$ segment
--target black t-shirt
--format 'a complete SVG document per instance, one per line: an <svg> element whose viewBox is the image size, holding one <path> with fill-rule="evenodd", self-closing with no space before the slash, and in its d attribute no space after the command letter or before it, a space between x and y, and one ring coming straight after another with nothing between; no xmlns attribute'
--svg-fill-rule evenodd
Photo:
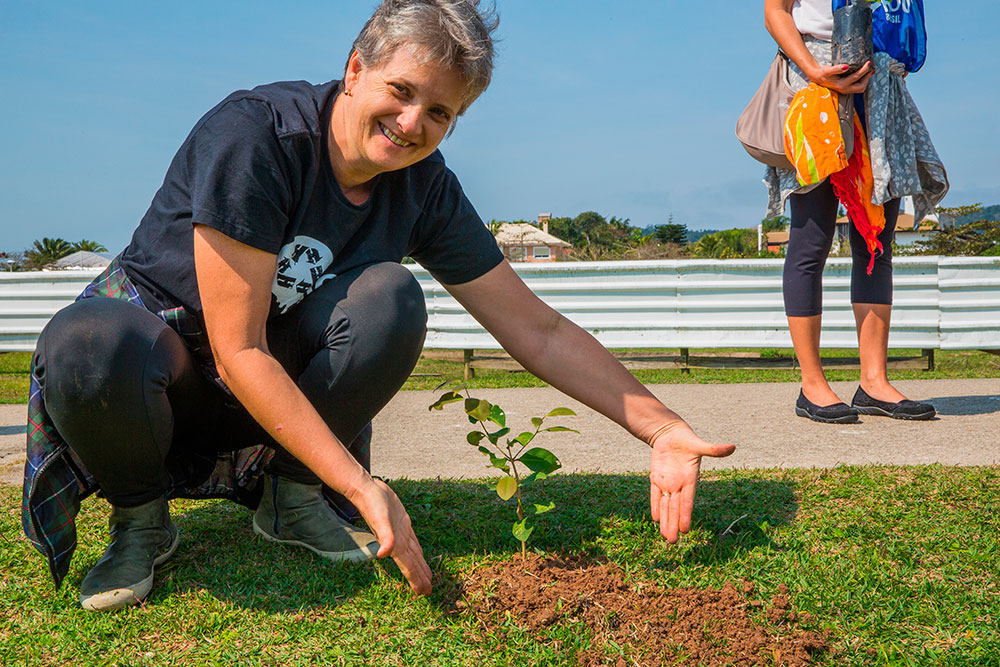
<svg viewBox="0 0 1000 667"><path fill-rule="evenodd" d="M286 312L328 278L361 265L413 257L443 284L461 284L483 275L502 261L502 253L438 151L411 167L378 175L368 201L359 207L349 202L334 179L326 142L330 116L340 82L315 85L303 82L280 82L233 93L204 116L183 143L122 258L122 264L151 311L181 306L200 315L201 309L193 258L193 222L209 226L240 242L278 256L270 316Z"/></svg>

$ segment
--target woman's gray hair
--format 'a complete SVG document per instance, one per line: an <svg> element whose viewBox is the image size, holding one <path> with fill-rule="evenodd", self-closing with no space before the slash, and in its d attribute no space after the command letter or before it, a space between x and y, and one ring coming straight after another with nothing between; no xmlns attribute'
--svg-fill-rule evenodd
<svg viewBox="0 0 1000 667"><path fill-rule="evenodd" d="M373 67L388 61L399 47L409 45L420 47L418 53L429 62L436 62L458 71L466 84L466 93L459 116L486 90L490 82L493 68L494 48L492 34L499 22L494 8L479 7L480 0L384 0L366 23L353 45L352 52L357 51L364 66Z"/></svg>

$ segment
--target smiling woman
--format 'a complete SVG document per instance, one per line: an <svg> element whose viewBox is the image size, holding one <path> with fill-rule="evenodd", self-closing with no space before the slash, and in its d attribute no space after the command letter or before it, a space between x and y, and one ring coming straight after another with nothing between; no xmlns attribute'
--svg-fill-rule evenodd
<svg viewBox="0 0 1000 667"><path fill-rule="evenodd" d="M321 84L278 82L232 93L198 122L179 150L128 247L85 292L81 300L57 314L41 335L33 366L32 428L23 520L27 537L47 556L57 584L66 573L75 544L71 516L51 514L48 507L75 507L77 499L99 489L112 504L112 544L81 584L81 603L90 610L110 610L142 600L151 588L154 567L171 556L179 538L167 511L166 497L222 495L258 508L253 527L265 540L302 545L334 561L393 555L417 592L430 590L430 574L404 508L387 485L369 476L369 422L404 382L420 354L426 316L420 288L400 263L405 255L423 262L444 284L466 284L494 269L503 256L436 149L454 123L490 82L496 19L473 0L385 0L366 24L348 58L343 79ZM372 532L356 528L335 512L325 498L336 498L343 517L364 516ZM53 487L62 502L49 503Z"/></svg>
<svg viewBox="0 0 1000 667"><path fill-rule="evenodd" d="M431 591L431 574L405 508L389 486L369 474L370 422L405 381L421 354L427 315L420 286L400 261L407 256L422 264L526 369L612 419L652 447L650 512L669 542L688 531L701 455L726 456L733 447L706 443L630 375L596 340L540 301L506 264L494 240L436 148L491 80L494 18L473 0L384 0L354 44L342 80L318 84L283 81L233 93L202 117L183 143L129 245L72 305L56 314L42 333L33 360L28 458L22 519L26 535L47 558L57 584L65 576L75 544L73 521L80 497L100 490L112 505L110 546L81 583L81 604L89 610L111 610L142 601L152 588L154 568L174 554L179 538L166 504L170 497L224 496L256 508L252 529L266 541L303 546L330 560L360 561L390 555L418 594ZM350 523L363 516L369 531Z"/></svg>

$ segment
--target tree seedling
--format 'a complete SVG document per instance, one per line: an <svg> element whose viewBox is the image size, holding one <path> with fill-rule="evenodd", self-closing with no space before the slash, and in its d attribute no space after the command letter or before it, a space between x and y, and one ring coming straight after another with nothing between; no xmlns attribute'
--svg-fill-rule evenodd
<svg viewBox="0 0 1000 667"><path fill-rule="evenodd" d="M517 520L512 527L512 534L521 544L522 557L526 557L526 545L535 527L529 512L536 516L554 509L555 503L542 504L534 503L528 508L522 491L536 481L542 480L562 466L558 458L547 449L529 446L541 432L579 432L564 426L551 426L543 428L546 419L559 416L573 416L576 412L564 407L555 408L542 417L532 417L530 421L535 430L522 432L515 437L507 437L512 432L506 423L506 414L502 408L485 400L472 397L464 384L457 384L439 397L428 409L441 411L446 404L462 401L470 423L479 427L467 432L466 441L489 459L489 466L500 470L503 474L494 487L502 502L516 497ZM444 383L436 389L441 389L453 383ZM524 468L531 471L526 476Z"/></svg>

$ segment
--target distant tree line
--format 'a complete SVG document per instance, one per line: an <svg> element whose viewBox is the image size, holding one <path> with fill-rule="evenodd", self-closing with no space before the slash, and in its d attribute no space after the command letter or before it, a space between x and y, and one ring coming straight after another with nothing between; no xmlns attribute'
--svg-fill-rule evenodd
<svg viewBox="0 0 1000 667"><path fill-rule="evenodd" d="M549 233L573 245L570 258L574 260L603 260L712 258L717 259L775 257L781 256L783 252L758 251L757 227L720 230L689 230L685 224L677 223L670 214L666 223L642 228L633 226L628 218L606 217L594 211L585 211L574 217L552 217L549 222ZM978 204L938 208L939 227L930 238L898 250L902 254L962 256L1000 256L1000 205L985 207ZM35 241L28 250L0 252L0 270L16 271L41 269L76 251L108 252L102 243L85 239L75 242L45 237ZM762 220L763 233L788 230L789 218L780 216ZM490 231L496 233L503 221L494 220L489 223ZM532 221L517 220L511 222L537 224Z"/></svg>
<svg viewBox="0 0 1000 667"><path fill-rule="evenodd" d="M574 217L552 217L549 222L549 233L573 245L569 258L573 260L612 260L698 258L727 259L781 257L785 251L769 252L765 243L758 251L758 227L718 230L688 230L685 224L676 223L670 214L666 223L642 228L632 226L628 218L606 217L594 211L586 211ZM967 206L939 207L937 211L942 226L929 239L904 248L899 254L1000 256L1000 205L983 208L980 203ZM778 216L760 221L763 233L787 231L791 222L786 216ZM489 224L494 234L503 222L494 220ZM850 253L845 244L840 254ZM511 222L537 224L525 220Z"/></svg>
<svg viewBox="0 0 1000 667"><path fill-rule="evenodd" d="M586 211L574 217L552 217L548 223L548 232L573 246L568 258L579 261L586 260L673 259L696 257L726 258L779 256L774 253L757 252L757 229L710 230L689 230L685 224L675 222L671 214L666 223L641 228L633 226L628 218L606 217L594 211ZM765 222L766 231L784 228L788 219L782 218ZM493 220L488 224L494 235L505 221ZM516 220L509 222L536 225L534 221Z"/></svg>

